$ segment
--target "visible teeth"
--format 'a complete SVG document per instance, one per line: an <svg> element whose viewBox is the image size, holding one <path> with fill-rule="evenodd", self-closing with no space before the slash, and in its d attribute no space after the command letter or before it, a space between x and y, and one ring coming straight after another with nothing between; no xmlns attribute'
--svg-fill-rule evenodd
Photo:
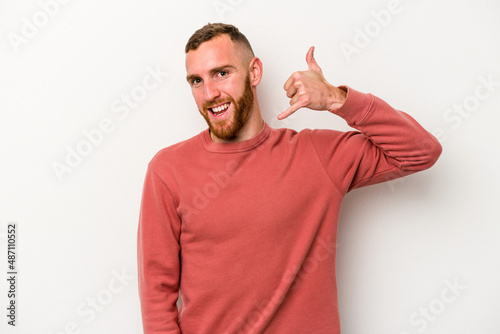
<svg viewBox="0 0 500 334"><path fill-rule="evenodd" d="M227 103L223 105L215 108L212 108L212 111L217 113L225 110L229 107L229 103Z"/></svg>

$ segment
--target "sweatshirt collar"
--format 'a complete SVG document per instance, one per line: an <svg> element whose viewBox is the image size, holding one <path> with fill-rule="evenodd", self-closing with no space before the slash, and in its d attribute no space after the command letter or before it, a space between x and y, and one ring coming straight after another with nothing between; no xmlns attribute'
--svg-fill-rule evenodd
<svg viewBox="0 0 500 334"><path fill-rule="evenodd" d="M268 124L264 121L264 125L260 132L257 135L250 139L243 141L231 143L214 143L211 139L210 134L208 128L199 134L199 138L200 138L205 149L210 152L217 153L232 153L243 152L251 150L257 147L265 141L268 137L271 131L271 129Z"/></svg>

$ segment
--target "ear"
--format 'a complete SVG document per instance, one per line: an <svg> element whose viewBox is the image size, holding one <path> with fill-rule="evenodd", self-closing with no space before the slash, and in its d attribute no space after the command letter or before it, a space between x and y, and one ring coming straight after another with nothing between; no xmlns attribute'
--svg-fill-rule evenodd
<svg viewBox="0 0 500 334"><path fill-rule="evenodd" d="M250 60L248 67L249 65L249 78L251 86L253 87L257 86L260 82L262 77L263 71L263 67L262 63L260 59L256 57L255 57Z"/></svg>

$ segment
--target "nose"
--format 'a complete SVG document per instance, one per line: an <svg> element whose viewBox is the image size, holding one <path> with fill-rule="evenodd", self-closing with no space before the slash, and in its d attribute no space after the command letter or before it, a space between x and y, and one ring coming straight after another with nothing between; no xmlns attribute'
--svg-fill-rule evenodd
<svg viewBox="0 0 500 334"><path fill-rule="evenodd" d="M204 89L204 97L206 101L212 101L218 97L220 96L220 91L218 88L216 83L210 82L205 82Z"/></svg>

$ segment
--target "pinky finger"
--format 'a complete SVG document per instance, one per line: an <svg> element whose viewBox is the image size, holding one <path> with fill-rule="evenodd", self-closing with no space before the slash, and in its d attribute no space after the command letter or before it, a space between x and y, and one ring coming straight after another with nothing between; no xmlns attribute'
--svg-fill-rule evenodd
<svg viewBox="0 0 500 334"><path fill-rule="evenodd" d="M283 112L276 117L280 120L281 120L285 119L299 109L303 107L298 103L296 103L292 105Z"/></svg>

